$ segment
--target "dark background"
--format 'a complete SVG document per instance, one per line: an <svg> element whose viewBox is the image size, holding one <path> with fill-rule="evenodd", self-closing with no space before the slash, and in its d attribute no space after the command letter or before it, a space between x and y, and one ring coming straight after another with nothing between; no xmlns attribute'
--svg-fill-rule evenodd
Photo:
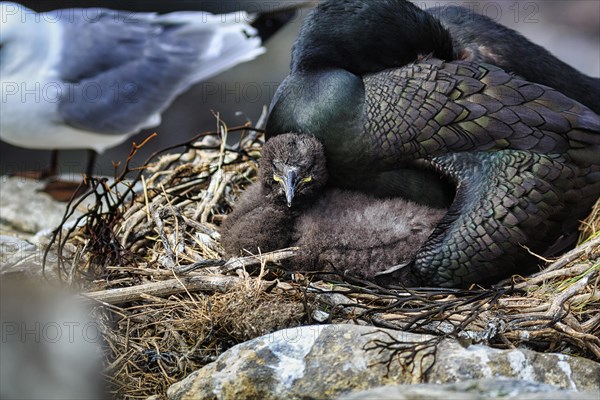
<svg viewBox="0 0 600 400"><path fill-rule="evenodd" d="M303 10L266 43L267 53L253 61L239 65L207 82L200 83L178 98L163 115L161 126L142 132L123 144L107 151L97 159L96 173L112 175L111 161L124 160L129 152L131 141L141 142L150 133L155 131L160 135L151 141L141 152L137 159L141 162L149 154L170 144L178 143L201 132L215 129L216 123L211 111L219 112L223 120L231 127L244 123L247 118L255 122L261 113L263 106L268 105L277 86L289 72L290 50L302 20L308 10ZM600 1L595 0L563 1L413 1L422 8L446 4L462 5L489 16L519 31L531 40L547 48L558 57L586 74L596 77L600 76ZM136 11L167 12L177 10L205 10L217 13L230 12L242 9L250 11L270 11L278 7L299 3L299 1L205 1L185 0L163 1L25 1L21 3L38 11L70 7L97 6ZM0 174L17 170L42 168L48 163L50 152L46 151L22 149L0 142ZM60 151L60 160L63 170L81 171L85 168L86 151ZM244 116L235 116L240 111Z"/></svg>

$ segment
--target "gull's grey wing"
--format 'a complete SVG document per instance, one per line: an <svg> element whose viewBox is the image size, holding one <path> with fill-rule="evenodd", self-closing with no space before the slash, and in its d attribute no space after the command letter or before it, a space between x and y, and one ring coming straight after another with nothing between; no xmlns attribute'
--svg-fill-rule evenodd
<svg viewBox="0 0 600 400"><path fill-rule="evenodd" d="M151 25L151 19L155 14L147 13L134 13L105 9L66 9L45 13L60 24L63 30L62 40L63 44L60 63L57 67L61 78L68 82L77 82L95 77L102 73L114 69L143 57L146 46L155 41L161 32L161 27Z"/></svg>
<svg viewBox="0 0 600 400"><path fill-rule="evenodd" d="M160 114L178 95L200 79L204 79L261 53L260 39L252 36L252 29L241 23L237 28L215 21L216 17L203 13L177 13L160 16L148 13L134 13L101 9L69 9L50 12L63 26L63 46L58 73L66 85L58 106L59 114L66 123L81 129L108 134L120 134L134 132L142 128L158 124Z"/></svg>

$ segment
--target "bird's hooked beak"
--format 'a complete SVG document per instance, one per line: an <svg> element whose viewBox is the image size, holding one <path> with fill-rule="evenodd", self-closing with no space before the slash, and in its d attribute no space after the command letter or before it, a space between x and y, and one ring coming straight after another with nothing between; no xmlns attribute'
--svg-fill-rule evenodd
<svg viewBox="0 0 600 400"><path fill-rule="evenodd" d="M286 165L283 169L283 180L282 184L284 189L288 208L292 206L292 201L295 195L298 184L298 171L296 167L291 167Z"/></svg>

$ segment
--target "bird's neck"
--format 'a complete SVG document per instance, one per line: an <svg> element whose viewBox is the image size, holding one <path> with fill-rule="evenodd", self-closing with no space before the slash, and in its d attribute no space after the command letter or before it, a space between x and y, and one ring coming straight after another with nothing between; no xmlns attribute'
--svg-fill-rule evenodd
<svg viewBox="0 0 600 400"><path fill-rule="evenodd" d="M422 56L430 55L445 60L454 59L451 35L436 18L406 0L387 0L385 1L353 2L329 2L319 7L308 16L294 45L292 53L292 73L299 71L311 71L327 68L337 68L346 70L358 75L406 65Z"/></svg>
<svg viewBox="0 0 600 400"><path fill-rule="evenodd" d="M364 150L355 155L359 157L369 152L362 130L364 114L364 85L362 79L347 71L338 69L330 69L311 72L300 72L289 76L282 84L273 100L269 117L266 128L267 137L290 132L313 135L322 142L326 150L327 165L334 166L343 163L351 164L360 161L355 159L350 159L348 148Z"/></svg>

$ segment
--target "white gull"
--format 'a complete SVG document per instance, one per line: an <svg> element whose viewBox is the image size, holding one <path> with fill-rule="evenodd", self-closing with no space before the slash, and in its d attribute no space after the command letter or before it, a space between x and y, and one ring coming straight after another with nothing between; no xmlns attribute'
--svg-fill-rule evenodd
<svg viewBox="0 0 600 400"><path fill-rule="evenodd" d="M34 149L90 149L100 152L124 142L131 134L160 124L160 115L176 97L197 82L207 79L239 63L251 60L265 51L255 29L249 25L251 18L243 12L215 16L204 12L175 12L163 15L93 8L60 10L44 13L36 13L16 3L0 2L0 70L1 92L0 117L0 139L13 145Z"/></svg>

